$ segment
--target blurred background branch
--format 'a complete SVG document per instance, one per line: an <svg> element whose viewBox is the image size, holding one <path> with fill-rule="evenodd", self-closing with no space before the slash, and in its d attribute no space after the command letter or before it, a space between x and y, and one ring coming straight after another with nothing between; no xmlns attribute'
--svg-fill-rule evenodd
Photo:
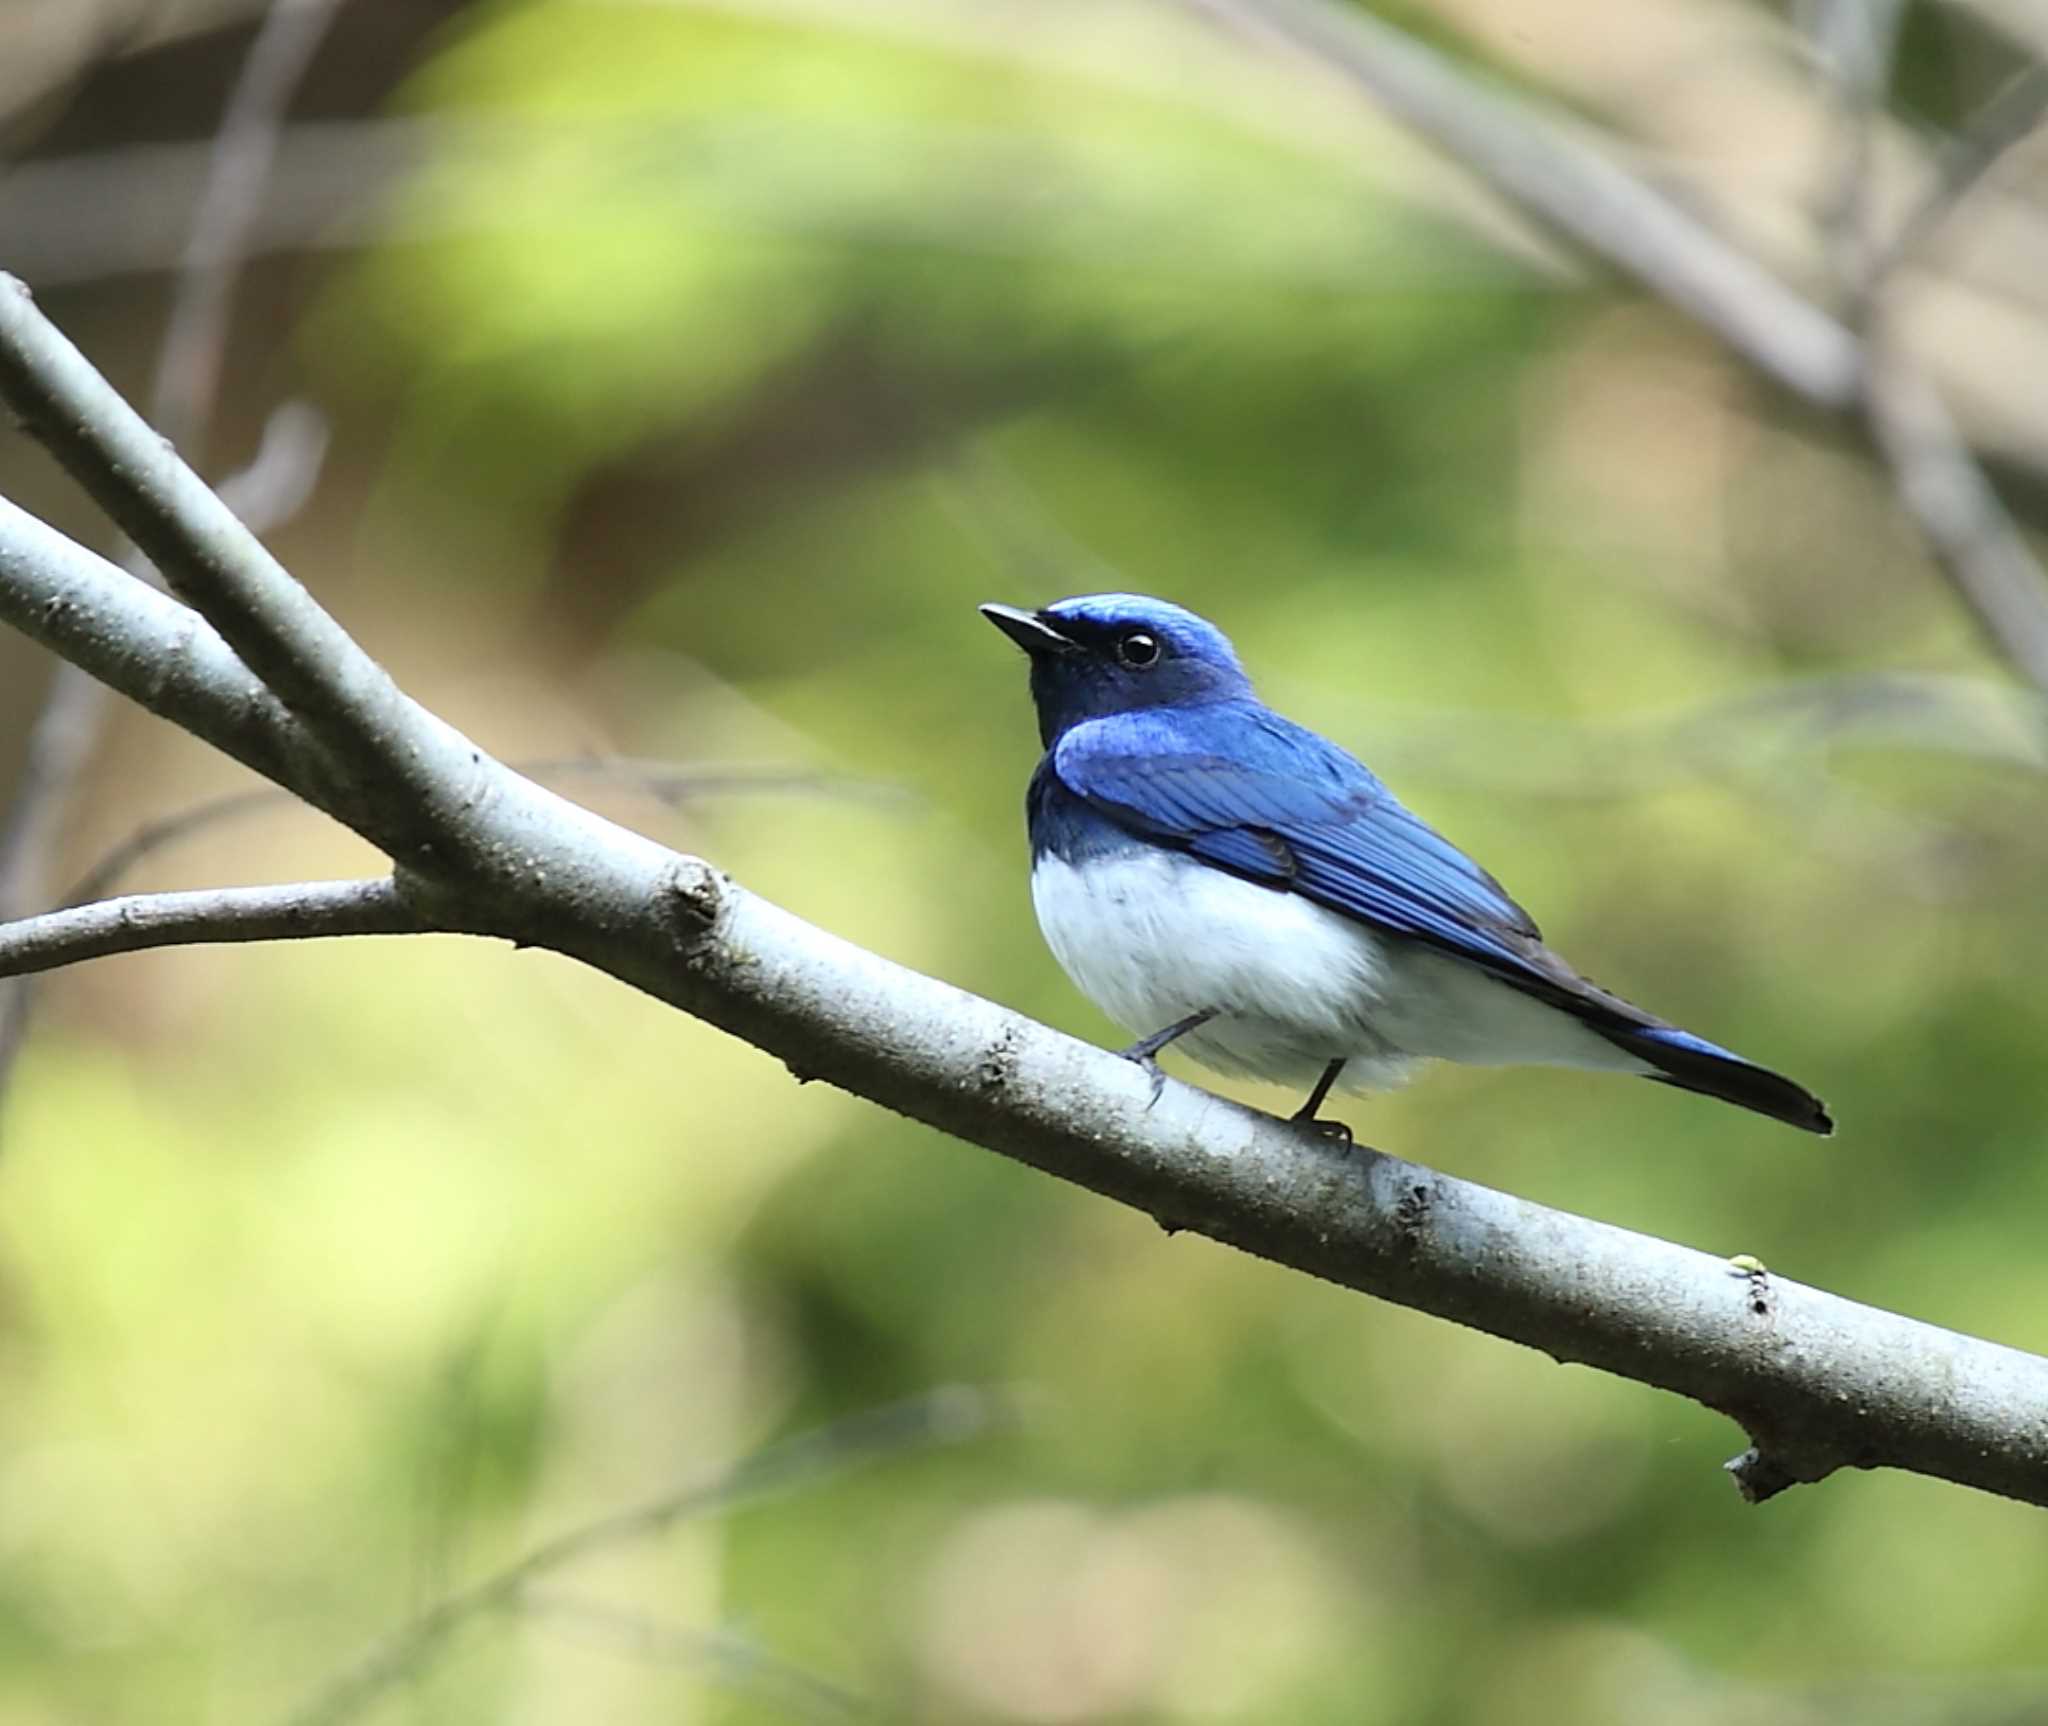
<svg viewBox="0 0 2048 1726"><path fill-rule="evenodd" d="M234 85L209 155L203 190L177 269L177 283L148 401L151 424L194 463L202 463L229 343L235 284L267 193L278 140L291 100L336 12L339 0L271 0ZM0 918L22 918L47 891L49 864L72 792L102 731L105 687L68 661L58 663L29 738L23 768L0 817ZM271 417L255 460L237 477L235 507L259 534L287 520L309 495L326 446L325 424L311 407L292 403ZM4 1095L27 1028L34 986L19 976L0 984L0 1097ZM132 550L125 556L138 580L151 575Z"/></svg>
<svg viewBox="0 0 2048 1726"><path fill-rule="evenodd" d="M900 789L813 770L686 765L648 760L569 757L512 763L515 771L547 783L570 783L580 788L610 786L674 810L713 799L771 795L815 796L854 799L885 807L904 808L910 801ZM271 786L220 797L145 823L99 859L72 886L61 901L67 908L106 896L147 857L212 828L256 814L302 807L292 795Z"/></svg>
<svg viewBox="0 0 2048 1726"><path fill-rule="evenodd" d="M572 1614L575 1608L544 1593L529 1601L537 1585L609 1548L658 1539L685 1521L725 1514L764 1497L798 1491L889 1457L985 1438L1013 1417L1002 1398L986 1389L954 1384L803 1433L751 1456L711 1480L691 1483L648 1502L571 1529L540 1543L506 1566L437 1601L291 1714L288 1726L340 1726L365 1714L392 1689L417 1679L450 1640L492 1613L529 1610ZM815 1686L806 1700L844 1702L844 1693Z"/></svg>
<svg viewBox="0 0 2048 1726"><path fill-rule="evenodd" d="M528 1617L566 1633L592 1639L635 1659L710 1672L721 1687L764 1697L781 1706L791 1718L811 1720L873 1719L877 1713L871 1701L776 1657L731 1631L707 1631L661 1622L641 1612L559 1591L527 1589L521 1592L516 1609Z"/></svg>
<svg viewBox="0 0 2048 1726"><path fill-rule="evenodd" d="M1597 150L1587 148L1463 78L1417 43L1339 0L1188 0L1197 7L1304 53L1346 78L1520 206L1708 327L1768 379L1824 409L1861 411L1896 476L1899 496L1959 594L2015 669L2048 693L2048 579L1930 383L1888 342L1874 352L1818 306L1780 284L1765 267ZM1850 138L1838 191L1822 214L1840 268L1857 259L1852 290L1867 309L1878 303L1875 267L1860 260L1889 253L1867 237L1872 125L1888 78L1900 10L1888 0L1854 0L1821 9L1822 54Z"/></svg>

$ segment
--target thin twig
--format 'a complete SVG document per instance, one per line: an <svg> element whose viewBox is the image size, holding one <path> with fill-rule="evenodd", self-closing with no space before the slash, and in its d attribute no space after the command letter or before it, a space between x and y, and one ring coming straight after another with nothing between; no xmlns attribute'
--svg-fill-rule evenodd
<svg viewBox="0 0 2048 1726"><path fill-rule="evenodd" d="M303 882L276 886L218 888L128 896L71 907L0 924L0 977L18 977L108 956L174 946L428 932L431 926L405 902L390 879Z"/></svg>
<svg viewBox="0 0 2048 1726"><path fill-rule="evenodd" d="M1905 0L1810 0L1810 29L1816 57L1826 81L1826 103L1834 115L1834 165L1820 201L1818 217L1836 280L1845 299L1855 296L1869 271L1872 253L1871 216L1877 137L1904 15Z"/></svg>
<svg viewBox="0 0 2048 1726"><path fill-rule="evenodd" d="M697 767L643 758L590 756L512 762L513 769L544 783L562 779L623 785L673 810L708 798L765 795L825 796L856 799L886 806L908 803L910 794L893 786L813 770L734 767ZM74 884L62 902L71 905L106 896L143 859L209 828L265 811L303 806L293 794L272 786L225 794L143 824L104 855Z"/></svg>
<svg viewBox="0 0 2048 1726"><path fill-rule="evenodd" d="M889 808L907 808L916 802L914 793L894 784L814 769L687 765L650 758L588 755L523 760L512 764L514 770L542 781L561 779L621 786L674 810L707 798L762 795L826 796Z"/></svg>
<svg viewBox="0 0 2048 1726"><path fill-rule="evenodd" d="M324 464L331 432L326 417L309 402L293 399L279 404L266 419L256 452L244 467L218 482L217 489L222 500L253 534L266 535L293 519L310 499Z"/></svg>
<svg viewBox="0 0 2048 1726"><path fill-rule="evenodd" d="M173 845L195 833L271 809L302 806L286 792L273 786L260 787L224 794L144 824L102 856L63 896L62 906L68 908L106 897L146 857Z"/></svg>
<svg viewBox="0 0 2048 1726"><path fill-rule="evenodd" d="M150 405L150 417L162 434L185 448L191 461L204 459L198 441L212 418L227 342L235 289L269 186L286 111L339 8L339 0L273 0L243 62L214 141L205 188L179 268L179 280Z"/></svg>
<svg viewBox="0 0 2048 1726"><path fill-rule="evenodd" d="M526 1617L556 1624L648 1662L708 1669L720 1682L772 1706L807 1719L861 1720L873 1717L875 1709L868 1700L760 1647L757 1643L730 1630L706 1630L663 1622L635 1610L575 1594L529 1589L517 1596L516 1607Z"/></svg>
<svg viewBox="0 0 2048 1726"><path fill-rule="evenodd" d="M1893 309L1895 279L2032 129L2048 101L2048 69L2038 68L2011 81L1974 115L1950 153L1933 192L1911 213L1888 244L1872 258L1853 308L1867 346L1863 398L1865 424L1893 476L1895 489L1932 555L1992 646L2039 690L2048 691L2048 577L1964 437L1932 379L1898 339Z"/></svg>
<svg viewBox="0 0 2048 1726"><path fill-rule="evenodd" d="M983 443L962 439L951 445L950 460L932 470L943 504L966 531L979 541L1023 592L1080 588L1119 589L1126 584L1118 571L1065 527L1043 504L1006 459Z"/></svg>
<svg viewBox="0 0 2048 1726"><path fill-rule="evenodd" d="M59 811L58 786L69 780L68 767L90 749L93 709L104 694L104 686L66 661L60 661L42 709L31 730L16 795L0 828L0 918L22 913L34 897L41 867Z"/></svg>
<svg viewBox="0 0 2048 1726"><path fill-rule="evenodd" d="M530 1587L597 1551L660 1537L680 1523L808 1486L860 1465L918 1448L963 1443L992 1431L1008 1413L1001 1401L985 1391L966 1386L950 1386L822 1427L756 1453L708 1480L665 1494L639 1507L577 1526L537 1546L509 1564L433 1604L348 1671L338 1676L289 1717L289 1726L336 1726L361 1714L387 1692L421 1674L454 1635L485 1614L516 1605Z"/></svg>
<svg viewBox="0 0 2048 1726"><path fill-rule="evenodd" d="M1899 498L1914 519L1931 553L1982 629L1989 644L2041 690L2048 691L2048 579L1930 381L1906 355L1896 353L1872 368L1867 393L1867 420L1875 442L1892 469Z"/></svg>
<svg viewBox="0 0 2048 1726"><path fill-rule="evenodd" d="M1374 738L1373 756L1395 763L1401 773L1501 796L1588 801L1641 799L1702 778L1753 787L1760 795L1788 760L1856 749L1896 749L1957 755L2048 775L2048 697L1989 675L1875 672L1785 680L1671 710L1602 722L1385 707L1362 703L1338 711L1358 716L1352 728Z"/></svg>
<svg viewBox="0 0 2048 1726"><path fill-rule="evenodd" d="M31 731L16 791L0 827L0 921L24 915L41 896L68 805L70 791L91 752L109 692L104 684L70 661L60 660ZM4 1097L16 1062L26 1041L33 1004L33 985L21 979L0 982L0 1097Z"/></svg>
<svg viewBox="0 0 2048 1726"><path fill-rule="evenodd" d="M1902 268L1923 256L1934 238L2011 149L2027 138L2048 111L2048 66L2036 64L2020 69L1971 115L1939 152L1933 184L1870 260L1851 309L1851 323L1860 328L1869 325L1873 309Z"/></svg>

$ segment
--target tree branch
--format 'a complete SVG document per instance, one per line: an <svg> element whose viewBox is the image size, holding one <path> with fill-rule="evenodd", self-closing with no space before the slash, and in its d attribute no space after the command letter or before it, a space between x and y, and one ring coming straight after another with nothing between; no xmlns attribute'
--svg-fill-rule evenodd
<svg viewBox="0 0 2048 1726"><path fill-rule="evenodd" d="M223 935L204 917L165 916L160 941L129 939L103 908L153 900L102 902L97 934L62 952L55 943L0 928L0 972L192 938L273 938L438 925L556 947L779 1056L803 1079L820 1079L1183 1227L1332 1281L1696 1399L1742 1423L1754 1446L1733 1468L1746 1494L1760 1499L1843 1466L1906 1468L2048 1506L2048 1360L1923 1324L1656 1239L1536 1205L1363 1147L1345 1154L1303 1129L1171 1080L1150 1108L1148 1079L1119 1058L839 940L748 893L699 860L670 856L656 875L642 874L637 843L624 856L585 855L586 887L603 882L608 902L480 911L474 901L443 925L417 913L417 895L376 901L372 928L318 929L252 920L247 936ZM156 902L211 901L205 894L156 896ZM366 894L385 883L327 886Z"/></svg>
<svg viewBox="0 0 2048 1726"><path fill-rule="evenodd" d="M0 924L0 977L20 977L98 958L165 947L363 935L427 933L429 926L406 904L390 879L373 879L142 894L97 901Z"/></svg>
<svg viewBox="0 0 2048 1726"><path fill-rule="evenodd" d="M438 758L387 673L312 599L177 454L36 308L25 283L0 275L0 394L190 604L291 712L303 720L314 742L347 777L399 774L413 790L409 843L432 842L434 791L451 787L450 761ZM397 745L402 736L430 749L425 758Z"/></svg>
<svg viewBox="0 0 2048 1726"><path fill-rule="evenodd" d="M27 753L10 808L0 818L0 918L26 915L47 888L46 859L55 846L65 809L98 735L109 688L68 659L60 661L30 735ZM258 453L248 468L222 482L219 494L252 524L285 520L305 502L324 456L327 434L325 420L304 404L286 403L270 417ZM34 987L24 978L0 990L0 1096L4 1092L27 1033ZM131 554L130 573L141 574L147 566ZM72 893L69 903L107 890L99 887L90 893ZM254 795L289 796L279 791Z"/></svg>
<svg viewBox="0 0 2048 1726"><path fill-rule="evenodd" d="M198 614L145 584L0 497L0 618L94 678L324 809L329 808L325 760L313 739Z"/></svg>

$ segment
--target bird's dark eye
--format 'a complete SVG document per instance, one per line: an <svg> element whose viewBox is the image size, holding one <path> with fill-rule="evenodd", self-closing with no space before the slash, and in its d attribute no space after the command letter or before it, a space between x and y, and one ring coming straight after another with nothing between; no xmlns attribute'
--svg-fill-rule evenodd
<svg viewBox="0 0 2048 1726"><path fill-rule="evenodd" d="M1118 640L1117 647L1118 657L1125 666L1136 669L1148 668L1158 660L1161 650L1157 638L1149 632L1139 630L1127 633Z"/></svg>

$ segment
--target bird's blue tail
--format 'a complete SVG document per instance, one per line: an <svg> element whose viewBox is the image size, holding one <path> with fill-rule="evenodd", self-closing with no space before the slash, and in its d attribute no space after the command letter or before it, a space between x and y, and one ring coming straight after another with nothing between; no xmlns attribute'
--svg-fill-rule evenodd
<svg viewBox="0 0 2048 1726"><path fill-rule="evenodd" d="M1806 1131L1822 1135L1832 1134L1834 1124L1820 1100L1793 1081L1753 1064L1690 1033L1668 1026L1617 1027L1595 1026L1613 1044L1658 1069L1649 1076L1659 1082L1733 1103Z"/></svg>

